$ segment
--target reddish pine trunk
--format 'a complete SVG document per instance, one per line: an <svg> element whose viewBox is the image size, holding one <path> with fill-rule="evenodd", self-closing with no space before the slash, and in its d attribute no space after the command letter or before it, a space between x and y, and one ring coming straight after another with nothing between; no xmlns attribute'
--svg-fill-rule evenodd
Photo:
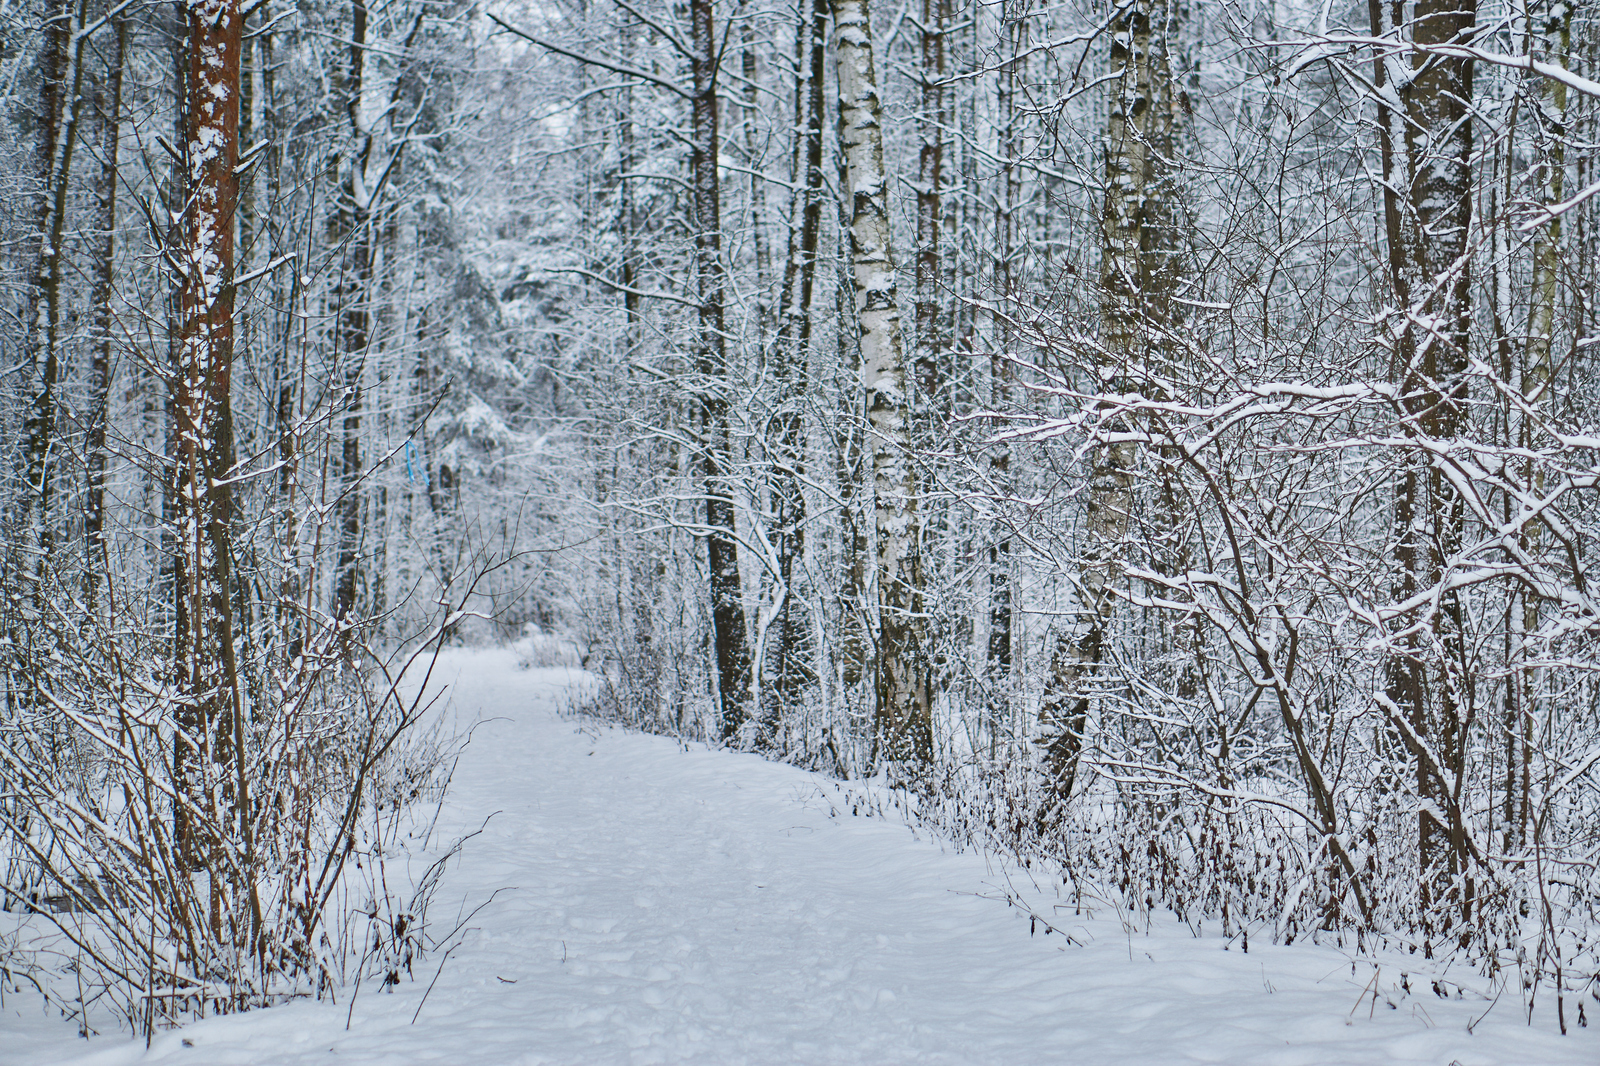
<svg viewBox="0 0 1600 1066"><path fill-rule="evenodd" d="M248 853L249 806L240 751L242 741L230 596L233 443L230 394L234 339L234 216L238 198L238 139L242 21L237 0L191 0L186 6L187 34L184 97L184 214L173 258L178 276L175 364L170 382L174 433L174 529L177 612L175 679L185 699L177 722L182 733L174 755L180 845L188 866L211 874L213 934L221 935L222 894L228 890L223 863L234 848L224 847L215 834L237 832L235 843Z"/></svg>

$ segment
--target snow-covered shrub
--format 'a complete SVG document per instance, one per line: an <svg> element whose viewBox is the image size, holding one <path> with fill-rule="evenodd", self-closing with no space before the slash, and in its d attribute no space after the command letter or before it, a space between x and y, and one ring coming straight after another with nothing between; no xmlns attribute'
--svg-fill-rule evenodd
<svg viewBox="0 0 1600 1066"><path fill-rule="evenodd" d="M583 665L581 652L575 642L549 634L536 624L531 622L524 624L522 636L511 644L519 665L522 669L563 667L578 668Z"/></svg>
<svg viewBox="0 0 1600 1066"><path fill-rule="evenodd" d="M211 764L198 790L173 781L175 713L184 697L159 676L126 667L158 660L148 631L136 626L114 629L57 614L46 628L55 641L52 669L37 675L28 707L15 705L0 734L0 771L7 782L7 929L27 945L18 961L51 998L92 1027L91 1006L139 1032L189 1015L228 1012L337 990L369 964L397 968L418 952L427 900L388 859L403 844L413 810L436 802L447 779L449 742L435 734L410 734L426 706L373 667L356 669L334 628L320 633L311 647L278 648L253 666L261 671L235 735L243 757ZM381 918L389 935L374 938L370 927ZM55 757L41 759L41 743L56 749Z"/></svg>

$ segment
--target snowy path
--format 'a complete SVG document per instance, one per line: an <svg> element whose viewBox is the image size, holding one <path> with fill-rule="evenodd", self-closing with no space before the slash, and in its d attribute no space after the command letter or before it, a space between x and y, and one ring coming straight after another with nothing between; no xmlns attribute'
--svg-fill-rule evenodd
<svg viewBox="0 0 1600 1066"><path fill-rule="evenodd" d="M447 663L461 720L501 717L477 730L439 828L459 836L498 811L447 877L434 906L436 923L507 888L479 913L411 1025L438 956L391 995L362 992L346 1032L344 1006L302 1004L202 1023L159 1037L149 1053L115 1035L84 1044L10 996L0 1017L0 1065L166 1063L208 1066L286 1064L732 1064L1269 1064L1273 1066L1410 1063L1523 1066L1600 1063L1600 1025L1567 1038L1521 1024L1517 1006L1503 1002L1471 1036L1464 1028L1488 1003L1391 995L1369 1016L1370 996L1351 1013L1373 971L1328 948L1270 946L1261 935L1248 955L1175 927L1130 937L1108 913L1063 923L1086 946L1065 948L1060 937L1030 937L1027 918L980 894L1003 880L980 856L947 854L888 820L830 816L829 786L808 774L743 755L681 749L671 741L561 721L551 712L562 674L515 671L509 653L458 654ZM1400 975L1386 965L1376 987L1388 994Z"/></svg>

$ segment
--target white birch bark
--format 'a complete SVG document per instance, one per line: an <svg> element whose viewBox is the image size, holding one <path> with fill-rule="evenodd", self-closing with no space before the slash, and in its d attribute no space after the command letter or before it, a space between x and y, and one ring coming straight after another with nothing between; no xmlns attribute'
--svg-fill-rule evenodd
<svg viewBox="0 0 1600 1066"><path fill-rule="evenodd" d="M1144 3L1135 3L1114 23L1110 53L1111 82L1105 140L1105 189L1101 227L1101 348L1094 354L1099 388L1113 394L1137 390L1146 384L1144 340L1154 286L1150 258L1146 253L1148 216L1163 214L1150 201L1161 193L1154 180L1155 152L1170 142L1170 94L1165 90L1166 70L1153 49L1150 13ZM1087 538L1080 578L1084 618L1076 635L1058 633L1052 653L1051 677L1040 712L1049 796L1040 812L1041 826L1051 823L1073 790L1088 710L1087 678L1103 659L1132 506L1137 446L1116 438L1128 428L1118 420L1102 430L1110 438L1092 448L1086 523Z"/></svg>
<svg viewBox="0 0 1600 1066"><path fill-rule="evenodd" d="M888 210L888 184L883 161L881 106L874 65L868 0L833 0L841 139L845 159L856 310L860 331L861 369L872 458L877 554L878 671L874 745L878 759L926 766L932 759L930 695L925 664L916 479L911 453L908 383Z"/></svg>

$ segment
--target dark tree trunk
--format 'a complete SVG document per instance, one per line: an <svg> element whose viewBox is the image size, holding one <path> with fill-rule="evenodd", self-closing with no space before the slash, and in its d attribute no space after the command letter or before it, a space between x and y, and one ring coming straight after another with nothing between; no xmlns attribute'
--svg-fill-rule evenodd
<svg viewBox="0 0 1600 1066"><path fill-rule="evenodd" d="M946 37L950 20L950 0L923 0L921 38L921 108L918 118L921 129L918 161L915 280L915 372L926 420L931 418L947 372L942 363L946 348L939 295L942 278L940 235L944 222L941 203L945 132L948 122L945 85Z"/></svg>
<svg viewBox="0 0 1600 1066"><path fill-rule="evenodd" d="M1379 107L1385 227L1387 232L1389 276L1397 322L1392 375L1400 387L1399 413L1406 436L1431 445L1453 441L1464 428L1467 412L1468 332L1472 313L1469 260L1472 217L1472 59L1414 55L1401 110ZM1415 764L1421 897L1425 943L1452 928L1456 917L1469 926L1474 900L1459 792L1468 753L1466 655L1459 592L1441 585L1447 564L1461 549L1465 523L1464 501L1425 447L1406 454L1398 478L1394 507L1396 600L1403 603L1427 589L1439 589L1420 628L1409 614L1387 667L1386 695L1389 713ZM1374 36L1406 37L1420 46L1460 42L1475 24L1476 3L1421 0L1405 23L1403 7L1372 0L1370 7ZM1409 62L1399 55L1377 61L1378 86L1393 84L1391 65ZM1420 320L1437 323L1433 330L1418 330Z"/></svg>
<svg viewBox="0 0 1600 1066"><path fill-rule="evenodd" d="M338 550L336 563L333 612L345 639L357 599L363 499L361 443L362 377L370 340L370 308L373 260L370 192L365 175L373 138L360 124L368 16L365 0L352 0L352 26L345 91L351 154L335 221L337 242L344 245L342 271L337 296L339 307L339 357L343 368L344 385L340 462L340 496L338 506Z"/></svg>
<svg viewBox="0 0 1600 1066"><path fill-rule="evenodd" d="M994 221L993 302L1003 313L995 318L996 351L990 357L991 409L1002 413L1011 406L1011 335L1005 316L1016 313L1019 262L1024 250L1019 235L1018 217L1022 206L1022 156L1024 147L1018 101L1028 39L1028 0L1018 0L1006 9L1002 40L1008 53L1000 68L996 103L1001 174ZM991 731L1009 716L1012 661L1012 602L1010 525L1003 514L994 525L989 546L989 632L987 652L988 726ZM993 492L1002 499L1012 494L1011 446L1002 442L989 448L989 474Z"/></svg>
<svg viewBox="0 0 1600 1066"><path fill-rule="evenodd" d="M102 163L94 185L95 221L98 254L93 265L92 313L85 507L85 596L92 610L96 602L101 568L107 564L104 540L107 412L113 347L113 298L118 150L119 145L124 53L128 28L127 20L119 15L112 24L113 35L104 78L97 80L91 91Z"/></svg>
<svg viewBox="0 0 1600 1066"><path fill-rule="evenodd" d="M81 33L88 0L79 0L76 20L68 0L52 0L47 7L40 64L40 95L35 150L40 192L36 209L37 225L33 283L27 319L30 323L27 357L30 376L28 404L24 422L24 483L21 508L23 540L38 556L19 570L29 576L36 605L43 594L40 582L54 544L51 508L55 460L62 314L64 294L66 216L72 164L81 109L86 35Z"/></svg>
<svg viewBox="0 0 1600 1066"><path fill-rule="evenodd" d="M813 0L809 7L802 4L796 30L796 115L793 172L794 191L775 352L779 410L772 429L774 529L783 602L779 605L770 659L771 680L764 690L766 705L762 711L763 744L773 745L781 729L784 710L798 699L811 671L801 649L803 609L796 603L795 564L803 559L806 504L802 489L805 472L805 422L802 410L807 392L812 329L812 306L822 220L824 88L827 0Z"/></svg>
<svg viewBox="0 0 1600 1066"><path fill-rule="evenodd" d="M719 42L714 29L714 0L691 0L693 74L691 171L699 327L697 369L700 379L698 462L706 501L708 570L720 707L720 733L724 740L732 738L747 717L751 672L737 545L730 465L729 376L724 323L725 273L721 250L716 69Z"/></svg>

